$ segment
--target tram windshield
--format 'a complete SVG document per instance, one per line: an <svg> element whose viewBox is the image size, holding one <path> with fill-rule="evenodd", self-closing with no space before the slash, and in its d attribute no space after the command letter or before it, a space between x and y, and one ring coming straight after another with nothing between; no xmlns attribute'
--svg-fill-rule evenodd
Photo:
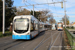
<svg viewBox="0 0 75 50"><path fill-rule="evenodd" d="M62 25L60 24L58 24L58 27L62 27Z"/></svg>
<svg viewBox="0 0 75 50"><path fill-rule="evenodd" d="M27 31L28 31L29 25L29 20L26 18L17 18L19 19L15 19L14 22L14 31L18 33L23 33Z"/></svg>

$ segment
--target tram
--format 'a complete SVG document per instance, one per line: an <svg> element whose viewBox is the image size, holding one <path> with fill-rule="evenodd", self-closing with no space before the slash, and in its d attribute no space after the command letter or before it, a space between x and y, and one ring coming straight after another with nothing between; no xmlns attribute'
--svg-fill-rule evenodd
<svg viewBox="0 0 75 50"><path fill-rule="evenodd" d="M13 20L13 26L12 35L12 39L31 39L35 37L40 33L38 32L41 32L45 30L45 23L37 21L39 20L34 17L35 16L29 15L22 15L20 16L15 16Z"/></svg>
<svg viewBox="0 0 75 50"><path fill-rule="evenodd" d="M41 22L39 22L39 32L45 31L46 30L45 27L45 23Z"/></svg>
<svg viewBox="0 0 75 50"><path fill-rule="evenodd" d="M57 30L63 30L63 26L62 22L58 22L57 26Z"/></svg>
<svg viewBox="0 0 75 50"><path fill-rule="evenodd" d="M45 30L50 30L51 28L51 24L47 23L45 23L44 27L45 25Z"/></svg>

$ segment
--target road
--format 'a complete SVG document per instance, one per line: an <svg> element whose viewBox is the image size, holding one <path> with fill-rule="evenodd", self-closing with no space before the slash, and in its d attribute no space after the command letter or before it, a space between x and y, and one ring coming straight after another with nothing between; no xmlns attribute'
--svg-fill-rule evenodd
<svg viewBox="0 0 75 50"><path fill-rule="evenodd" d="M13 40L11 36L10 37L6 37L0 38L0 50L62 50L62 36L63 38L62 34L63 36L63 31L59 31L55 30L52 31L50 30L42 32L38 35L38 36L33 39L29 40Z"/></svg>

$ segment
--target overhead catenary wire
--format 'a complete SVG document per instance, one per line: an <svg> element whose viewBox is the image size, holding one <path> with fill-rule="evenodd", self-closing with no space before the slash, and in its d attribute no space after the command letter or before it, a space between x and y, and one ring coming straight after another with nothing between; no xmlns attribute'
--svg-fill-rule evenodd
<svg viewBox="0 0 75 50"><path fill-rule="evenodd" d="M56 7L54 3L54 7L57 14L57 12ZM59 2L59 0L56 1ZM63 2L63 1L64 0L60 1ZM53 3L53 0L52 1ZM66 2L66 1L65 0L65 2ZM57 17L58 17L58 16L57 15Z"/></svg>
<svg viewBox="0 0 75 50"><path fill-rule="evenodd" d="M56 13L57 11L56 10L55 3L54 6ZM52 1L53 3L53 0Z"/></svg>
<svg viewBox="0 0 75 50"><path fill-rule="evenodd" d="M38 7L33 6L38 10L40 10L36 8ZM27 3L31 5L33 5L28 2ZM35 3L39 5L39 4L35 2ZM34 5L35 5L35 4L34 3ZM48 3L48 5L49 5L49 4Z"/></svg>
<svg viewBox="0 0 75 50"><path fill-rule="evenodd" d="M48 10L49 8L49 3L48 5ZM47 0L47 4L48 2L48 0Z"/></svg>
<svg viewBox="0 0 75 50"><path fill-rule="evenodd" d="M57 12L55 5L54 3L55 11ZM53 0L52 1L53 3Z"/></svg>
<svg viewBox="0 0 75 50"><path fill-rule="evenodd" d="M24 3L27 7L27 8L31 9L30 8ZM24 1L27 2L27 1L28 0Z"/></svg>
<svg viewBox="0 0 75 50"><path fill-rule="evenodd" d="M34 6L37 5L42 5L49 4L53 4L57 3L55 4L59 3L63 3L61 2L53 2L51 3L47 3L35 4L25 6L18 6L21 7L33 6L34 5ZM66 2L65 0L64 2Z"/></svg>
<svg viewBox="0 0 75 50"><path fill-rule="evenodd" d="M38 5L42 5L49 4L47 5L52 4L62 3L64 1L59 2L61 1L57 2L47 3L36 4L30 4L29 2L29 5L22 6L20 7L24 7L27 6L25 7L29 6L33 6L34 5L34 6ZM66 2L65 0L64 2ZM52 0L52 1L53 1L54 0ZM47 0L47 2L48 2L48 1ZM27 3L28 3L28 2L27 1ZM55 9L56 11L56 8Z"/></svg>
<svg viewBox="0 0 75 50"><path fill-rule="evenodd" d="M33 17L34 15L34 7L35 7L33 3L32 7L33 5ZM27 2L30 6L31 4Z"/></svg>
<svg viewBox="0 0 75 50"><path fill-rule="evenodd" d="M30 5L32 5L30 3L26 2L27 3ZM40 9L38 9L34 6L38 11Z"/></svg>

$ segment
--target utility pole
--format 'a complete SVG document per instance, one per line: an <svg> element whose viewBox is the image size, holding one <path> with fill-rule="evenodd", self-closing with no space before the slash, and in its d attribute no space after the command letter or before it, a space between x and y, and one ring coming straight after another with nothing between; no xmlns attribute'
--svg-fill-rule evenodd
<svg viewBox="0 0 75 50"><path fill-rule="evenodd" d="M3 29L4 30L2 30L4 35L5 31L5 0L3 0L3 27L2 25Z"/></svg>
<svg viewBox="0 0 75 50"><path fill-rule="evenodd" d="M3 22L2 29L2 33L5 34L5 0L3 0L3 20L2 24ZM10 8L9 6L8 8Z"/></svg>
<svg viewBox="0 0 75 50"><path fill-rule="evenodd" d="M33 6L33 17L34 15L34 4Z"/></svg>
<svg viewBox="0 0 75 50"><path fill-rule="evenodd" d="M66 27L66 5L65 0L64 1L64 9L65 17L64 15L65 19L65 29Z"/></svg>

